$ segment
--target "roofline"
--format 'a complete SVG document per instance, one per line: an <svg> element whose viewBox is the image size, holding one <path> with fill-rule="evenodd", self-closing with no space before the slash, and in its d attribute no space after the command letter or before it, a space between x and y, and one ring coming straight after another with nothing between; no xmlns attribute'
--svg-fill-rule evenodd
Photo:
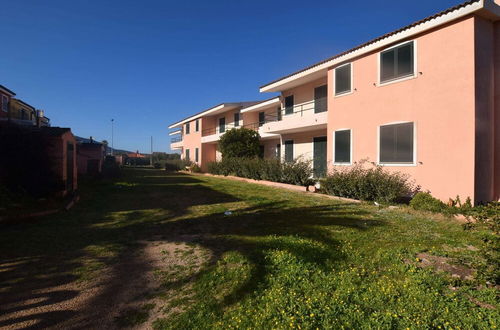
<svg viewBox="0 0 500 330"><path fill-rule="evenodd" d="M10 96L15 96L16 94L16 93L6 87L2 85L0 85L0 90L2 90L8 94L10 94Z"/></svg>
<svg viewBox="0 0 500 330"><path fill-rule="evenodd" d="M426 18L372 40L329 58L264 85L259 88L260 92L273 92L280 91L280 87L297 79L305 77L323 70L326 72L331 67L344 62L389 45L423 32L479 11L485 9L492 11L495 15L499 15L499 6L493 2L495 0L470 0Z"/></svg>
<svg viewBox="0 0 500 330"><path fill-rule="evenodd" d="M31 108L36 111L36 108L23 101L22 100L17 98L13 98L13 100L15 100L24 105Z"/></svg>
<svg viewBox="0 0 500 330"><path fill-rule="evenodd" d="M250 112L255 110L263 108L271 105L275 103L280 102L280 97L278 96L274 97L266 100L264 100L255 104L242 109L241 112L242 113Z"/></svg>
<svg viewBox="0 0 500 330"><path fill-rule="evenodd" d="M170 125L168 128L170 129L175 128L185 123L196 119L227 107L243 107L255 104L255 100L251 102L237 102L223 103L202 111L196 114L179 121L175 123Z"/></svg>

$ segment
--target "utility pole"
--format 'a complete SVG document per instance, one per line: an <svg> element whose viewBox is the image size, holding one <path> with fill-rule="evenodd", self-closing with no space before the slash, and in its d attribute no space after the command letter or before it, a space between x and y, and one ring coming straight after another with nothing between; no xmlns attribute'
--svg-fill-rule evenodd
<svg viewBox="0 0 500 330"><path fill-rule="evenodd" d="M151 135L151 148L150 161L150 165L153 166L153 138Z"/></svg>
<svg viewBox="0 0 500 330"><path fill-rule="evenodd" d="M112 133L112 146L111 155L114 156L114 119L111 119Z"/></svg>

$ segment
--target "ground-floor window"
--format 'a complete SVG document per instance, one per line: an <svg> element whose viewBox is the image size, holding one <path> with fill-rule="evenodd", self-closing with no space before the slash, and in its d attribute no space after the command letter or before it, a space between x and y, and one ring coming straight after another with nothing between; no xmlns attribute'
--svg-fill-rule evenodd
<svg viewBox="0 0 500 330"><path fill-rule="evenodd" d="M287 162L293 161L294 157L294 141L292 140L286 140L284 144L285 144L285 155L284 157Z"/></svg>
<svg viewBox="0 0 500 330"><path fill-rule="evenodd" d="M280 159L281 157L281 144L277 144L276 147L276 158Z"/></svg>
<svg viewBox="0 0 500 330"><path fill-rule="evenodd" d="M352 137L350 129L344 129L342 130L338 130L334 132L334 164L351 164L351 137Z"/></svg>
<svg viewBox="0 0 500 330"><path fill-rule="evenodd" d="M185 151L185 158L186 160L190 160L190 151L191 150L187 149Z"/></svg>
<svg viewBox="0 0 500 330"><path fill-rule="evenodd" d="M195 162L199 162L199 148L195 148Z"/></svg>
<svg viewBox="0 0 500 330"><path fill-rule="evenodd" d="M379 164L414 164L414 122L409 123L405 123L391 124L380 126L379 131Z"/></svg>

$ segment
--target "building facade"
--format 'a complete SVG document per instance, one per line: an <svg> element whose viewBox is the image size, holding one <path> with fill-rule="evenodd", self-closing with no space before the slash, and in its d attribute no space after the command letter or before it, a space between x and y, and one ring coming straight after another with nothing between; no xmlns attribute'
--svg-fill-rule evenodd
<svg viewBox="0 0 500 330"><path fill-rule="evenodd" d="M173 132L180 137L170 147L182 150L184 157L198 162L204 169L207 162L217 159L216 144L222 128L231 128L231 118L237 111L245 126L257 123L265 158L279 155L284 161L302 157L312 160L315 176L321 177L329 170L351 166L357 162L363 161L384 167L388 170L406 173L425 190L445 201L458 195L462 198L470 197L475 202L498 200L500 196L500 0L477 0L464 3L349 50L260 87L260 92L278 92L280 97L234 108L213 108L189 118L189 122L199 121L207 127L206 135L201 130L198 136L191 133L191 127ZM176 129L186 123L182 121L169 126ZM205 156L194 159L194 152Z"/></svg>

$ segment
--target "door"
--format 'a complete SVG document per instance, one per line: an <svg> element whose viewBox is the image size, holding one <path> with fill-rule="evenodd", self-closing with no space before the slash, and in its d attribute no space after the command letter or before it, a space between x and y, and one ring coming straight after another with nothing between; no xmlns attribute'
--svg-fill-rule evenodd
<svg viewBox="0 0 500 330"><path fill-rule="evenodd" d="M315 178L320 178L326 176L327 164L327 156L326 158L327 150L327 140L326 136L322 137L315 137L313 140L313 169Z"/></svg>
<svg viewBox="0 0 500 330"><path fill-rule="evenodd" d="M290 162L293 161L294 157L294 141L292 140L289 140L285 141L285 157L284 157L286 162Z"/></svg>
<svg viewBox="0 0 500 330"><path fill-rule="evenodd" d="M224 133L225 131L225 117L221 118L219 118L219 133Z"/></svg>
<svg viewBox="0 0 500 330"><path fill-rule="evenodd" d="M315 113L319 113L327 111L327 87L328 86L324 85L314 89L315 109Z"/></svg>
<svg viewBox="0 0 500 330"><path fill-rule="evenodd" d="M69 193L73 191L74 169L74 146L73 144L68 142L67 145L67 152L66 173L66 189Z"/></svg>
<svg viewBox="0 0 500 330"><path fill-rule="evenodd" d="M259 112L259 116L258 114L259 120L259 127L263 126L265 123L265 112Z"/></svg>
<svg viewBox="0 0 500 330"><path fill-rule="evenodd" d="M285 113L286 115L291 114L293 114L294 110L294 96L292 95L285 97Z"/></svg>

